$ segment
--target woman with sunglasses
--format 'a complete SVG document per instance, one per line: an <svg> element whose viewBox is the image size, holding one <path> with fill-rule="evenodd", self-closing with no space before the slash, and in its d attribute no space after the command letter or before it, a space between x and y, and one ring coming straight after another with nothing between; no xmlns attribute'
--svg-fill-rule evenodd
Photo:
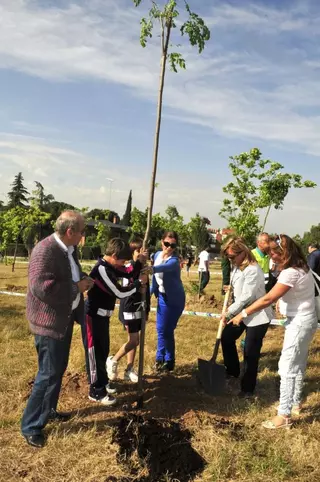
<svg viewBox="0 0 320 482"><path fill-rule="evenodd" d="M156 364L155 366L157 371L173 371L175 363L175 347L174 332L185 305L185 294L181 278L181 271L179 255L176 250L178 242L178 236L176 232L172 231L166 231L162 238L162 251L157 252L154 257L153 274L151 292L158 298L156 324L158 340L157 341Z"/></svg>
<svg viewBox="0 0 320 482"><path fill-rule="evenodd" d="M227 313L223 314L222 318L226 325L223 331L221 341L225 367L229 377L239 378L240 372L240 366L238 354L236 346L236 341L246 330L246 341L244 347L244 370L241 382L241 390L238 396L246 398L253 396L256 384L260 354L264 337L267 331L272 314L272 310L263 310L257 314L243 318L243 322L236 324L226 323L238 313L244 313L244 308L265 294L265 278L262 270L256 261L250 249L245 243L243 239L238 237L233 237L226 242L222 250L225 257L229 259L233 267L231 274L231 286L233 290L234 301L228 309Z"/></svg>
<svg viewBox="0 0 320 482"><path fill-rule="evenodd" d="M276 285L272 288L270 292L246 308L229 322L237 326L250 317L279 300L280 313L287 317L285 324L285 332L282 350L279 362L280 388L280 398L277 416L263 423L263 427L269 429L288 428L292 425L291 414L300 414L303 383L307 362L309 345L317 328L317 319L315 308L314 279L300 247L288 235L282 235L271 238L270 247L270 254L272 259L277 265L280 270Z"/></svg>

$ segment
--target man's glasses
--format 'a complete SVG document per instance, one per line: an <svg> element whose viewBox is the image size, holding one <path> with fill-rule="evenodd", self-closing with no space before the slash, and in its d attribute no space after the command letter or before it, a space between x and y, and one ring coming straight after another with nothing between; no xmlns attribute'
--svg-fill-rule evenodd
<svg viewBox="0 0 320 482"><path fill-rule="evenodd" d="M174 249L178 246L177 245L176 243L172 243L165 241L163 243L166 248L170 248L169 247L173 249Z"/></svg>

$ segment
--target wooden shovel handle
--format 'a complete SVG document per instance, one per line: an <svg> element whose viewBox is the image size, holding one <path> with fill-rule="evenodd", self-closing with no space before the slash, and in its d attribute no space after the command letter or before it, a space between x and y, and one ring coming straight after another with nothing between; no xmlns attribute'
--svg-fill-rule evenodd
<svg viewBox="0 0 320 482"><path fill-rule="evenodd" d="M227 309L231 291L231 287L229 286L228 290L226 292L224 297L224 301L223 305L222 314L224 314L225 313ZM221 340L222 333L224 326L223 322L221 319L220 321L216 338L217 340Z"/></svg>
<svg viewBox="0 0 320 482"><path fill-rule="evenodd" d="M216 341L215 343L212 357L210 361L213 363L215 363L218 353L220 345L221 338L224 325L222 320L220 320L218 330L216 337ZM231 288L231 287L229 287L225 295L224 300L222 312L223 315L227 309L228 304L230 296Z"/></svg>

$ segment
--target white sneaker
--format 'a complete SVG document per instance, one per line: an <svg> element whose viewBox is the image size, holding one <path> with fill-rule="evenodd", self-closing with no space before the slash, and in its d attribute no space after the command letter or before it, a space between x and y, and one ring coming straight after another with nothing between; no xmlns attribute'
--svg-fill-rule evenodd
<svg viewBox="0 0 320 482"><path fill-rule="evenodd" d="M117 388L109 383L106 386L106 390L108 394L113 395L117 393Z"/></svg>
<svg viewBox="0 0 320 482"><path fill-rule="evenodd" d="M106 397L100 398L95 398L89 395L88 399L89 398L92 401L101 403L103 405L108 406L112 406L116 404L117 402L117 400L113 397L109 395L104 396Z"/></svg>
<svg viewBox="0 0 320 482"><path fill-rule="evenodd" d="M124 380L127 381L131 381L133 383L137 383L138 381L138 375L134 370L133 368L129 369L126 369L124 373Z"/></svg>
<svg viewBox="0 0 320 482"><path fill-rule="evenodd" d="M113 360L113 356L111 356L107 358L106 367L109 380L113 381L117 379L117 375L118 375L117 371L118 366L118 362L114 361Z"/></svg>

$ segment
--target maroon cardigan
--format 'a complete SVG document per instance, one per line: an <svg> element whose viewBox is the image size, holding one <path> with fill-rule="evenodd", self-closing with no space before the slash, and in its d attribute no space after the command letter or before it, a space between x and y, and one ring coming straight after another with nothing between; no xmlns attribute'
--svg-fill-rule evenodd
<svg viewBox="0 0 320 482"><path fill-rule="evenodd" d="M57 339L62 339L65 334L72 315L72 304L79 292L77 284L73 282L70 264L68 257L68 253L58 244L53 234L38 243L33 250L30 259L28 277L29 279L27 297L27 318L29 322L31 331L34 334L51 337ZM84 312L83 296L81 295L80 303L76 310L76 318L79 323L83 322ZM75 250L73 254L81 273L81 269L79 264Z"/></svg>

